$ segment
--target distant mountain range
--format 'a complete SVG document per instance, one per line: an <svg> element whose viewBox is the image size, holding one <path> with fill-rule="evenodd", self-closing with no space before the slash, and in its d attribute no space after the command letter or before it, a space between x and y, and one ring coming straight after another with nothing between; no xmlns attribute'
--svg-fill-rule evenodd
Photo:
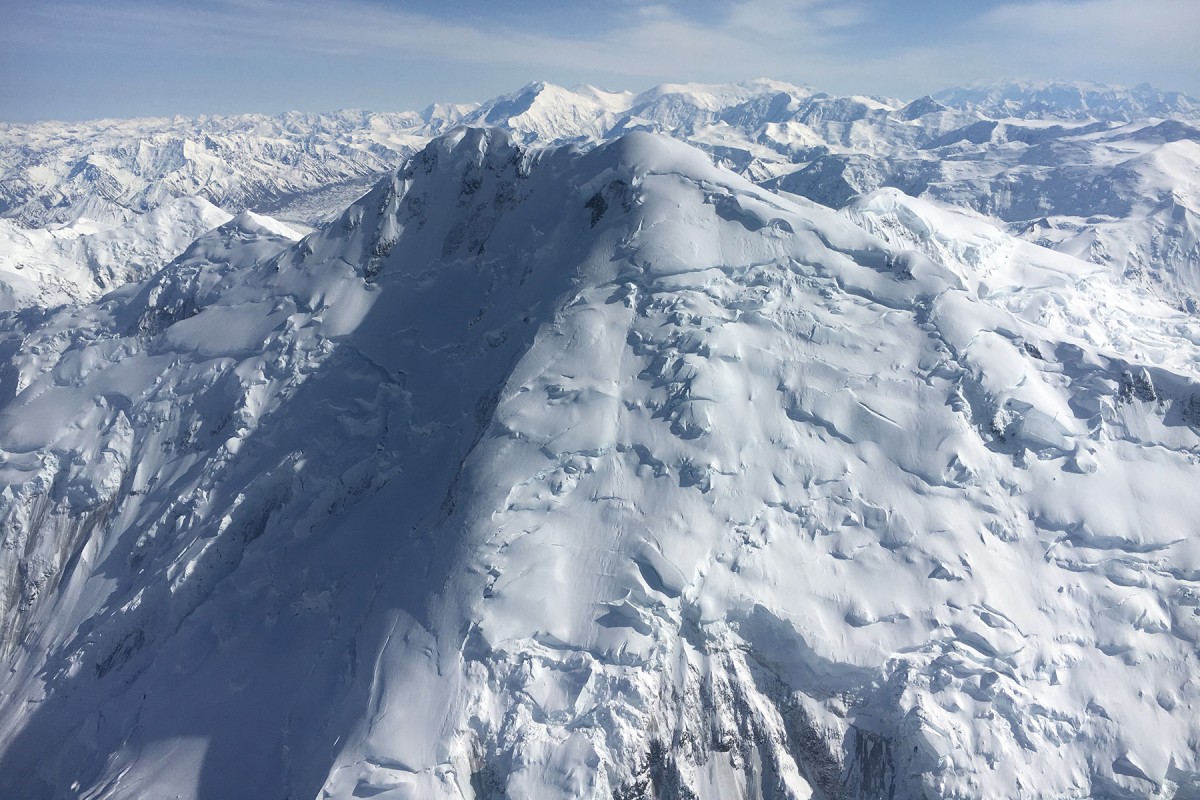
<svg viewBox="0 0 1200 800"><path fill-rule="evenodd" d="M858 194L888 186L992 216L1020 237L1100 263L1183 309L1200 303L1200 178L1200 103L1179 93L1078 84L1004 84L949 90L908 103L885 98L839 97L769 80L729 86L664 85L638 95L537 83L479 105L433 106L423 112L253 115L0 126L0 215L26 226L69 225L79 220L115 226L179 198L199 197L231 214L248 209L304 225L318 225L438 135L457 125L498 125L526 144L596 143L636 129L660 132L698 145L745 178L837 208ZM11 270L12 252L0 249L0 273Z"/></svg>

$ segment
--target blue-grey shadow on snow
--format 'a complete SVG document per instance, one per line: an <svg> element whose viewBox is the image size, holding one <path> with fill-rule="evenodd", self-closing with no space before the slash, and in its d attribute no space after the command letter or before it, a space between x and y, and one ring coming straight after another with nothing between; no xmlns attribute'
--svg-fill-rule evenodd
<svg viewBox="0 0 1200 800"><path fill-rule="evenodd" d="M399 238L366 250L354 276L378 296L355 330L338 338L291 395L240 440L234 459L218 457L228 420L245 398L225 386L179 415L200 418L202 458L172 478L180 486L205 485L205 513L191 520L167 499L118 524L119 505L91 533L122 524L107 559L86 569L110 582L106 604L46 659L44 698L0 757L0 797L67 798L91 789L100 797L152 796L164 787L181 787L200 800L317 796L343 743L370 714L375 665L398 613L438 635L430 610L459 563L465 543L460 511L468 455L491 425L496 399L511 371L570 288L590 246L590 215L574 181L554 177L538 207L553 209L543 231L521 204L530 179L521 152L496 131L468 131L449 147L428 151L398 175L413 186L398 211L409 223ZM354 225L380 223L390 178L356 204L367 211ZM146 542L147 529L178 509L178 529ZM274 264L284 272L313 253L303 242ZM140 314L133 295L125 316ZM559 160L598 158L564 153Z"/></svg>

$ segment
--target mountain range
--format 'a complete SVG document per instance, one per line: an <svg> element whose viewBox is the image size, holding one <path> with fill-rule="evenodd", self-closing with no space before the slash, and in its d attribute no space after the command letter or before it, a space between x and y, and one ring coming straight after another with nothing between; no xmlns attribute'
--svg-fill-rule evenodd
<svg viewBox="0 0 1200 800"><path fill-rule="evenodd" d="M839 208L857 194L888 186L995 217L1019 237L1100 263L1177 307L1194 309L1200 295L1200 102L1178 93L1082 84L1001 84L946 91L908 103L888 98L839 97L771 80L729 86L663 85L638 95L537 83L479 105L434 105L422 112L257 115L0 126L0 215L28 226L67 225L81 219L116 225L178 198L200 197L231 213L249 209L301 225L321 224L430 140L457 125L502 126L524 143L556 144L606 140L637 129L660 132L696 145L751 181ZM0 249L0 275L12 257Z"/></svg>
<svg viewBox="0 0 1200 800"><path fill-rule="evenodd" d="M0 650L0 795L53 798L745 798L1200 797L1200 493L1200 320L1195 313L1196 103L1179 95L1078 85L959 90L907 103L760 82L736 86L664 86L638 96L537 84L478 107L435 107L420 115L355 114L10 126L3 130L4 250L8 308L0 312ZM334 213L339 197L381 172L367 191Z"/></svg>

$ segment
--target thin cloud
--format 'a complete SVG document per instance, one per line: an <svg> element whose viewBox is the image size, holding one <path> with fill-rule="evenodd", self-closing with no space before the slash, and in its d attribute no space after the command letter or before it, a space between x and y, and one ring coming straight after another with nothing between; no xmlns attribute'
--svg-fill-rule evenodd
<svg viewBox="0 0 1200 800"><path fill-rule="evenodd" d="M953 23L928 14L929 24L916 26L901 4L871 0L667 0L650 5L626 0L604 0L591 8L585 25L571 6L524 18L521 24L499 4L491 17L444 15L366 0L221 0L189 5L143 0L115 0L105 3L20 4L5 12L8 24L0 32L0 67L13 76L45 81L65 64L86 62L92 55L107 57L114 73L91 81L112 80L115 94L125 82L147 81L146 75L197 82L220 72L213 63L237 61L245 70L270 69L271 83L258 80L227 90L242 93L244 108L311 97L336 98L354 91L353 102L394 106L397 92L432 92L422 100L443 99L448 86L456 99L482 99L516 76L572 83L581 80L622 88L642 88L660 82L693 81L720 82L769 77L843 93L886 93L905 98L964 82L1002 77L1057 78L1136 83L1144 80L1187 91L1200 91L1200 72L1191 39L1200 27L1200 2L1187 0L1012 0L957 14ZM368 73L348 87L343 76L369 60L377 74L393 73L392 84L373 87ZM41 92L62 105L76 85L65 81L57 85L43 82Z"/></svg>
<svg viewBox="0 0 1200 800"><path fill-rule="evenodd" d="M1019 44L1022 58L1035 58L1035 64L1062 68L1077 64L1092 67L1172 68L1200 72L1200 51L1196 39L1200 26L1200 4L1194 0L1087 0L1080 2L1056 1L1002 4L983 15L979 24L1002 34L1002 38Z"/></svg>
<svg viewBox="0 0 1200 800"><path fill-rule="evenodd" d="M663 4L630 11L613 3L588 36L512 28L492 21L451 24L427 15L357 1L280 3L267 0L227 0L189 7L133 2L57 5L52 11L33 7L27 20L46 31L63 28L64 20L78 20L80 37L58 37L63 50L89 44L105 47L118 42L199 54L248 47L351 56L384 52L400 57L432 57L461 62L520 64L549 67L593 68L619 74L656 75L664 71L725 72L749 61L761 66L795 61L790 53L777 51L780 44L794 49L823 47L835 33L863 18L855 4L812 0L797 3L778 0L747 0L731 4L716 24L696 20L679 7ZM777 45L764 51L764 40ZM40 39L50 47L53 38Z"/></svg>
<svg viewBox="0 0 1200 800"><path fill-rule="evenodd" d="M975 81L1014 78L1042 80L1076 80L1130 84L1150 81L1161 88L1200 92L1200 62L1194 32L1200 29L1200 3L1189 0L1046 0L1037 2L1010 2L992 8L967 22L941 33L937 39L897 46L893 51L846 66L844 76L865 82L884 69L912 87L946 87Z"/></svg>

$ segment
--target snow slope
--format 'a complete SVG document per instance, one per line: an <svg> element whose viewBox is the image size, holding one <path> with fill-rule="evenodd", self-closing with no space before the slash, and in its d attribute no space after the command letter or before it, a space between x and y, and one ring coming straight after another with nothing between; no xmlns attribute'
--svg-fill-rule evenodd
<svg viewBox="0 0 1200 800"><path fill-rule="evenodd" d="M35 305L43 307L92 300L109 288L148 277L179 254L200 235L228 221L232 216L198 197L176 199L120 225L110 227L79 219L71 225L44 229L26 229L6 219L0 219L0 311Z"/></svg>
<svg viewBox="0 0 1200 800"><path fill-rule="evenodd" d="M1193 309L1200 294L1200 254L1195 233L1200 229L1200 128L1193 124L1143 121L1111 128L1101 123L1070 127L997 123L957 131L922 152L885 159L854 155L822 158L800 171L778 179L774 185L840 207L858 194L887 186L988 214L1008 223L1009 229L1022 237L1104 265L1135 286L1151 289L1175 307ZM972 130L987 134L976 141Z"/></svg>
<svg viewBox="0 0 1200 800"><path fill-rule="evenodd" d="M246 216L201 238L162 273L82 306L1 317L2 579L10 676L0 687L0 788L6 796L123 798L148 797L1190 797L1200 792L1198 706L1200 371L1200 323L1147 293L1133 293L1095 265L1021 241L980 217L883 189L838 211L766 191L677 140L636 132L595 148L526 149L500 130L459 129L432 143L328 226L296 243Z"/></svg>

